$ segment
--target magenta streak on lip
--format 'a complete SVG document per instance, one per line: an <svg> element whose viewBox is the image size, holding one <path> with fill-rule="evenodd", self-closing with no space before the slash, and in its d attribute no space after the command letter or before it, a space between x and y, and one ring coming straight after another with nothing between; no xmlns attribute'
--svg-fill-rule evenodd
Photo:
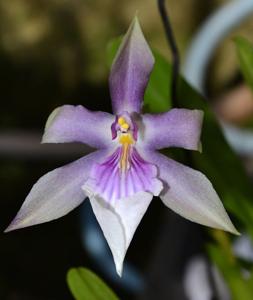
<svg viewBox="0 0 253 300"><path fill-rule="evenodd" d="M102 163L94 166L89 178L86 183L108 202L113 201L132 196L132 195L141 191L148 191L152 192L152 188L154 184L154 180L156 175L156 167L143 159L134 147L135 146L130 146L128 159L129 164L129 168L125 172L121 172L120 167L120 161L122 153L122 147L118 147L115 152Z"/></svg>

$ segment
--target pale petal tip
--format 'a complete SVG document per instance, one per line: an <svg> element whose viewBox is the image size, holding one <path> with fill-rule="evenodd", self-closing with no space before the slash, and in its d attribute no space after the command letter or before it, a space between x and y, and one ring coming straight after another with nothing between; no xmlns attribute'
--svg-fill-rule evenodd
<svg viewBox="0 0 253 300"><path fill-rule="evenodd" d="M122 277L123 268L123 264L119 265L121 266L117 265L116 266L116 271L119 277Z"/></svg>
<svg viewBox="0 0 253 300"><path fill-rule="evenodd" d="M113 251L112 252L114 262L116 270L116 272L120 278L121 276L122 278L123 268L125 257L125 255L127 250L126 249L124 254L119 256Z"/></svg>
<svg viewBox="0 0 253 300"><path fill-rule="evenodd" d="M220 229L221 229L235 235L239 236L240 234L239 232L235 227L230 218L226 212L224 208L222 209L224 209L224 213L223 218L219 220L220 221L216 224L219 225L220 225Z"/></svg>
<svg viewBox="0 0 253 300"><path fill-rule="evenodd" d="M133 42L134 47L141 47L144 57L146 56L150 60L150 64L153 65L155 60L152 52L149 46L148 45L143 33L137 14L139 12L136 12L136 14L131 23L123 39L115 57L112 64L111 69L113 69L114 65L118 59L119 55L120 55L122 50L125 46L125 44L130 42L134 40L134 44Z"/></svg>
<svg viewBox="0 0 253 300"><path fill-rule="evenodd" d="M234 232L232 232L234 235L241 236L241 233L239 231L238 232L236 228Z"/></svg>
<svg viewBox="0 0 253 300"><path fill-rule="evenodd" d="M18 229L22 228L22 226L19 226L19 225L16 220L16 218L13 219L13 220L4 231L4 233L7 233L15 230Z"/></svg>
<svg viewBox="0 0 253 300"><path fill-rule="evenodd" d="M131 23L130 27L138 27L135 29L141 30L142 32L141 28L138 16L138 11L136 11L135 15L132 21L132 25Z"/></svg>
<svg viewBox="0 0 253 300"><path fill-rule="evenodd" d="M4 231L4 233L7 233L13 230L15 230L11 228L11 225L9 225Z"/></svg>
<svg viewBox="0 0 253 300"><path fill-rule="evenodd" d="M217 227L215 226L212 228L216 228L222 230L223 230L232 234L239 236L242 234L237 230L228 216L227 214L227 218L223 219L222 223L221 221L220 223L220 227L218 222Z"/></svg>
<svg viewBox="0 0 253 300"><path fill-rule="evenodd" d="M233 224L231 224L233 225L228 227L230 228L224 229L227 231L232 234L239 236L242 234L235 228Z"/></svg>
<svg viewBox="0 0 253 300"><path fill-rule="evenodd" d="M8 232L24 228L28 227L42 223L42 222L35 218L34 217L32 214L27 215L23 215L21 211L22 210L20 210L15 217L11 222L8 227L4 230L4 233L8 233ZM46 222L48 221L43 221Z"/></svg>
<svg viewBox="0 0 253 300"><path fill-rule="evenodd" d="M48 139L47 135L47 131L48 129L51 125L55 119L61 109L61 107L56 107L58 108L55 108L49 116L46 122L43 136L42 137L41 144L45 143L49 143L52 142Z"/></svg>
<svg viewBox="0 0 253 300"><path fill-rule="evenodd" d="M129 32L131 32L133 36L135 36L137 40L139 40L142 45L143 49L143 55L147 55L147 56L149 59L151 64L153 65L155 60L152 52L146 40L143 32L138 18L137 15L136 15L133 20L131 26L130 24Z"/></svg>
<svg viewBox="0 0 253 300"><path fill-rule="evenodd" d="M5 233L19 229L20 229L34 225L39 224L31 217L33 216L22 216L19 211L18 213L15 217L11 222L8 227L4 230L4 234Z"/></svg>

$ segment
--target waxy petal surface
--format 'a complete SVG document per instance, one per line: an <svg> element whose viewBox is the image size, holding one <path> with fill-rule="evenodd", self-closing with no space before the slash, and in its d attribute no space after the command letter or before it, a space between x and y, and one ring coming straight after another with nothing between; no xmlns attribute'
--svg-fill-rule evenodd
<svg viewBox="0 0 253 300"><path fill-rule="evenodd" d="M87 109L80 105L76 106L68 105L64 105L64 106L56 108L50 115L46 124L45 131L42 139L42 143L56 143L79 142L84 143L92 147L97 148L103 148L107 146L111 141L111 125L113 122L115 117L108 113L102 112L94 112Z"/></svg>
<svg viewBox="0 0 253 300"><path fill-rule="evenodd" d="M119 114L126 110L130 113L135 112L140 112L142 107L142 103L146 86L154 64L154 58L150 49L144 37L137 18L135 18L124 38L115 58L111 69L109 81L113 110L115 114Z"/></svg>
<svg viewBox="0 0 253 300"><path fill-rule="evenodd" d="M134 234L136 230L152 199L153 195L149 193L145 192L139 192L133 196L116 201L113 205L110 205L105 201L101 198L97 197L90 197L90 201L95 215L106 239L113 255L114 260L116 267L117 272L121 277L122 271L123 263L125 256L127 250Z"/></svg>
<svg viewBox="0 0 253 300"><path fill-rule="evenodd" d="M200 139L203 117L203 112L199 110L177 109L172 109L166 113L156 114L147 114L143 115L143 139L145 142L145 147L148 147L150 149L161 149L171 147L178 147L187 149L192 150L200 150Z"/></svg>
<svg viewBox="0 0 253 300"><path fill-rule="evenodd" d="M200 224L227 231L238 235L238 232L235 228L226 212L223 205L209 180L200 172L192 169L166 157L158 153L151 152L145 153L147 159L158 166L160 173L159 177L163 182L165 187L164 191L160 194L160 197L164 203L164 204L177 213L187 219Z"/></svg>
<svg viewBox="0 0 253 300"><path fill-rule="evenodd" d="M81 188L82 185L87 178L94 161L98 161L102 157L104 157L104 151L97 151L82 158L74 162L54 170L41 177L33 187L15 218L6 230L5 232L25 227L50 221L62 217L79 205L84 200L86 196Z"/></svg>

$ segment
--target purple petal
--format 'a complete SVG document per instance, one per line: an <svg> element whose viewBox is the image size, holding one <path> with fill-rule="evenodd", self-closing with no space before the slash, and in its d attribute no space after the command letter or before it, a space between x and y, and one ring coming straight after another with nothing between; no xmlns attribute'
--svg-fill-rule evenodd
<svg viewBox="0 0 253 300"><path fill-rule="evenodd" d="M199 110L177 109L173 109L167 112L155 115L147 114L143 115L144 131L144 137L145 143L149 149L160 149L170 147L178 147L187 149L192 150L200 150L200 139L202 124L203 116L203 112Z"/></svg>
<svg viewBox="0 0 253 300"><path fill-rule="evenodd" d="M33 187L15 218L5 231L6 232L17 229L33 225L50 221L62 217L79 205L84 200L85 196L84 192L81 188L82 185L87 178L90 170L93 164L104 156L104 152L100 151L97 151L72 163L56 169L48 173L39 179L37 183Z"/></svg>
<svg viewBox="0 0 253 300"><path fill-rule="evenodd" d="M106 201L111 204L117 201L125 201L123 200L139 192L148 192L156 196L159 195L163 187L162 182L157 177L157 170L156 166L144 160L140 155L135 148L129 149L128 169L124 171L121 170L120 165L120 161L123 154L123 149L119 147L115 152L108 157L100 164L95 164L90 174L89 178L82 187L86 194L90 197L98 195Z"/></svg>
<svg viewBox="0 0 253 300"><path fill-rule="evenodd" d="M111 126L114 121L115 117L108 113L102 112L93 112L88 110L81 105L77 106L66 105L56 108L50 115L46 124L45 131L42 139L42 143L55 143L78 142L84 143L92 147L99 148L103 148L112 140L111 133Z"/></svg>
<svg viewBox="0 0 253 300"><path fill-rule="evenodd" d="M149 153L145 153L148 160L157 165L160 173L159 174L160 179L164 182L165 188L160 197L165 204L168 207L185 218L197 223L215 228L221 229L238 235L238 232L233 225L225 210L223 205L209 180L200 172L192 169L168 158L158 153L150 152Z"/></svg>
<svg viewBox="0 0 253 300"><path fill-rule="evenodd" d="M135 18L129 28L123 40L115 58L112 66L109 81L113 110L115 114L119 114L124 111L133 112L140 112L141 110L144 93L151 72L154 64L154 58L150 49L144 37L137 18Z"/></svg>
<svg viewBox="0 0 253 300"><path fill-rule="evenodd" d="M106 239L113 255L114 260L116 267L117 272L121 277L122 271L123 263L125 256L127 250L134 234L136 230L152 199L153 195L146 192L140 192L128 198L125 198L124 201L118 201L111 205L107 202L97 196L90 199L91 204L95 215Z"/></svg>

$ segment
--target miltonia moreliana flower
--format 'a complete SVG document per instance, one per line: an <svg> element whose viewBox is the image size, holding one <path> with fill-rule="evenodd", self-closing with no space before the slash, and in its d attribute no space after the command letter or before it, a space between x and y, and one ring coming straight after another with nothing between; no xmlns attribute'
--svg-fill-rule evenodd
<svg viewBox="0 0 253 300"><path fill-rule="evenodd" d="M166 206L187 219L208 226L225 230L236 234L238 233L229 218L218 196L209 180L201 173L166 157L158 152L160 148L179 147L191 150L199 150L203 114L201 110L173 109L165 113L157 114L141 114L144 93L154 64L154 59L151 51L144 37L136 17L131 25L122 42L112 66L109 79L110 90L114 115L104 112L92 112L81 106L65 105L54 110L48 119L42 143L55 143L78 142L84 143L98 150L76 161L52 171L43 176L33 187L15 218L5 231L9 231L53 220L63 216L79 205L88 197L96 217L112 252L118 274L122 273L123 260L136 229L154 196L159 196Z"/></svg>

